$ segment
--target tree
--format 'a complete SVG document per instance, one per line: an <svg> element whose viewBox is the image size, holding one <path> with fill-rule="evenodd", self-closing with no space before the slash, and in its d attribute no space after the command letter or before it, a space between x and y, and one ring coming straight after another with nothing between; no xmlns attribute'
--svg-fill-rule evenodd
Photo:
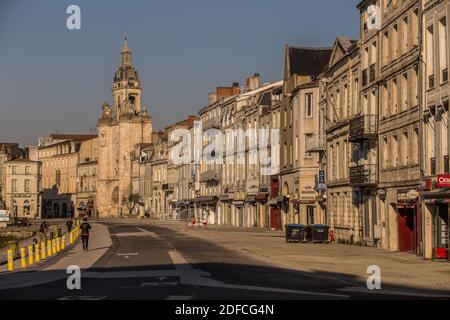
<svg viewBox="0 0 450 320"><path fill-rule="evenodd" d="M134 194L132 193L127 196L123 196L122 201L122 205L125 205L129 211L129 212L130 217L133 213L133 212L137 205L141 205L140 202L141 197L140 194Z"/></svg>

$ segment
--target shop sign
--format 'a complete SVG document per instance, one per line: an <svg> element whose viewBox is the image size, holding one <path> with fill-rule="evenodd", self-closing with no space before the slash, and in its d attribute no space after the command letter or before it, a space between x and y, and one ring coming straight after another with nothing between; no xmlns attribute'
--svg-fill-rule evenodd
<svg viewBox="0 0 450 320"><path fill-rule="evenodd" d="M406 202L415 201L419 196L419 192L413 189L406 192L398 192L397 198L399 202Z"/></svg>
<svg viewBox="0 0 450 320"><path fill-rule="evenodd" d="M437 187L440 188L450 188L450 174L442 174L437 176Z"/></svg>

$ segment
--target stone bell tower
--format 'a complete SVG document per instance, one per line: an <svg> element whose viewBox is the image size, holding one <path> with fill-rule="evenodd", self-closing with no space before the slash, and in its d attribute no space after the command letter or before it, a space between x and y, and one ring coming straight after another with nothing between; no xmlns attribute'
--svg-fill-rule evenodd
<svg viewBox="0 0 450 320"><path fill-rule="evenodd" d="M132 66L132 53L128 46L127 36L125 34L124 43L121 52L121 62L115 74L113 86L112 90L114 103L114 112L117 118L124 114L137 114L141 112L141 98L142 90L140 81L137 70Z"/></svg>
<svg viewBox="0 0 450 320"><path fill-rule="evenodd" d="M121 51L121 61L115 73L112 90L113 108L105 102L102 107L104 112L98 123L99 145L99 156L97 184L97 204L100 216L107 217L124 215L128 213L126 207L122 202L132 191L132 155L137 144L146 143L151 143L152 131L152 121L147 112L146 108L142 107L141 102L142 89L138 73L132 64L132 53L128 45L126 34Z"/></svg>

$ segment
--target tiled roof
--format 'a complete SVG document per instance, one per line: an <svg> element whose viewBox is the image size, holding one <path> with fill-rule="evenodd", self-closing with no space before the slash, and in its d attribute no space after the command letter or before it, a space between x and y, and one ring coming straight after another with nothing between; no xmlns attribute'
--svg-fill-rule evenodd
<svg viewBox="0 0 450 320"><path fill-rule="evenodd" d="M294 75L293 74L309 76L317 76L322 72L324 67L328 64L330 57L332 53L332 48L316 48L294 47L288 47L288 55L290 71L290 76Z"/></svg>
<svg viewBox="0 0 450 320"><path fill-rule="evenodd" d="M55 140L68 140L83 141L95 138L98 136L95 134L66 134L54 133L56 134L51 134L50 137Z"/></svg>

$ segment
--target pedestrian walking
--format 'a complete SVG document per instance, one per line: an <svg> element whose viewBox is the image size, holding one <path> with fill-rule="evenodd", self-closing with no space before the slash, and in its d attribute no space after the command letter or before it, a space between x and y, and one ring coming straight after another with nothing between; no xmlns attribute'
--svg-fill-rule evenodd
<svg viewBox="0 0 450 320"><path fill-rule="evenodd" d="M81 235L83 245L83 249L84 251L88 251L88 246L90 231L91 227L87 220L86 216L83 220L82 224L80 225Z"/></svg>
<svg viewBox="0 0 450 320"><path fill-rule="evenodd" d="M47 239L48 226L46 221L45 220L40 224L39 231L40 237L39 237L41 241L44 240L46 241Z"/></svg>
<svg viewBox="0 0 450 320"><path fill-rule="evenodd" d="M69 233L70 233L73 227L73 221L72 217L69 217L66 223L67 231Z"/></svg>

